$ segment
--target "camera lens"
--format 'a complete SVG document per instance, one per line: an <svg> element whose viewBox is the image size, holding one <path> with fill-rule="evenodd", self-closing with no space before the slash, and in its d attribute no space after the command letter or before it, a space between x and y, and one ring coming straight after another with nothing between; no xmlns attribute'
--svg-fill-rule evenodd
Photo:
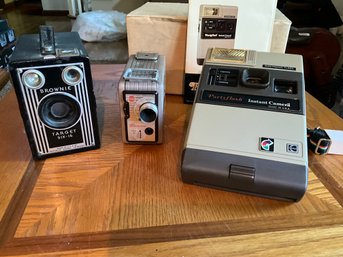
<svg viewBox="0 0 343 257"><path fill-rule="evenodd" d="M144 103L140 108L140 117L141 121L148 123L155 121L157 117L157 107L155 104L151 103Z"/></svg>
<svg viewBox="0 0 343 257"><path fill-rule="evenodd" d="M81 69L75 66L69 66L64 69L62 73L62 78L65 83L69 85L75 85L79 83L83 78L82 72Z"/></svg>
<svg viewBox="0 0 343 257"><path fill-rule="evenodd" d="M57 93L55 94L51 94L43 98L39 104L38 109L38 113L41 121L47 126L56 129L65 129L75 124L79 119L81 115L81 108L78 102L72 95L66 94Z"/></svg>
<svg viewBox="0 0 343 257"><path fill-rule="evenodd" d="M45 78L43 74L39 71L37 70L28 70L23 73L22 78L23 84L28 87L34 89L38 89L42 87L45 83Z"/></svg>
<svg viewBox="0 0 343 257"><path fill-rule="evenodd" d="M56 118L59 119L65 118L69 114L71 110L69 105L63 102L56 102L51 105L51 115Z"/></svg>

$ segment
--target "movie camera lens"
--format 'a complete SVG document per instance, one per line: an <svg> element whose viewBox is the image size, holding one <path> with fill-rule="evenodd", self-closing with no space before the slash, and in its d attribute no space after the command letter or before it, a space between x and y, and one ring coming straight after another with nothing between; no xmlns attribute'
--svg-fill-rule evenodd
<svg viewBox="0 0 343 257"><path fill-rule="evenodd" d="M47 96L42 99L39 105L38 109L38 113L40 118L43 123L49 127L57 129L64 129L69 127L73 125L78 121L81 114L81 108L77 100L73 97L66 94L62 94L58 93L59 94L52 94Z"/></svg>
<svg viewBox="0 0 343 257"><path fill-rule="evenodd" d="M28 70L24 72L22 76L22 80L25 86L26 86L33 89L38 89L42 87L45 83L45 78L43 74L40 71L36 70Z"/></svg>
<svg viewBox="0 0 343 257"><path fill-rule="evenodd" d="M141 121L148 123L155 121L157 117L157 111L158 113L157 107L155 104L151 103L144 103L140 108L139 114Z"/></svg>
<svg viewBox="0 0 343 257"><path fill-rule="evenodd" d="M83 74L80 68L79 68L75 66L69 66L64 69L62 73L62 78L65 83L69 85L75 85L79 83L83 78Z"/></svg>

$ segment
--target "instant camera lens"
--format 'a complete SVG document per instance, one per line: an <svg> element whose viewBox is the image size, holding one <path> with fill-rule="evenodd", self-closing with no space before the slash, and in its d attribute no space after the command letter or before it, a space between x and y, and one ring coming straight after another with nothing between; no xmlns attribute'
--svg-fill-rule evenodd
<svg viewBox="0 0 343 257"><path fill-rule="evenodd" d="M157 107L155 104L151 103L145 103L140 107L140 111L139 113L141 121L148 123L155 121L157 117Z"/></svg>
<svg viewBox="0 0 343 257"><path fill-rule="evenodd" d="M75 85L79 83L83 78L83 74L80 68L79 68L75 66L69 66L64 69L62 73L62 78L65 83L69 85Z"/></svg>
<svg viewBox="0 0 343 257"><path fill-rule="evenodd" d="M28 70L23 73L22 78L23 84L28 87L34 89L38 89L42 87L45 83L45 78L43 74L39 71L37 70Z"/></svg>
<svg viewBox="0 0 343 257"><path fill-rule="evenodd" d="M81 108L78 102L74 97L70 95L65 94L57 93L53 94L47 96L43 98L39 104L38 108L38 112L40 119L43 123L49 127L56 129L65 129L72 126L79 120L81 113Z"/></svg>

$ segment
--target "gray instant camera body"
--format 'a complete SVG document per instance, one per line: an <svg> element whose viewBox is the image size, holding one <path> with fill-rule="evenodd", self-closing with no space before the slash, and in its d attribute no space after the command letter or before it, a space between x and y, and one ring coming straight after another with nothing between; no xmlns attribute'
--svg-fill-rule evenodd
<svg viewBox="0 0 343 257"><path fill-rule="evenodd" d="M215 48L209 50L205 61L193 107L184 147L181 166L181 177L184 182L271 198L292 201L299 201L306 191L308 167L307 149L305 99L302 59L299 55L283 54Z"/></svg>
<svg viewBox="0 0 343 257"><path fill-rule="evenodd" d="M160 144L163 140L163 120L165 93L165 57L156 53L149 53L140 52L130 56L119 83L119 92L122 135L123 143L150 144Z"/></svg>

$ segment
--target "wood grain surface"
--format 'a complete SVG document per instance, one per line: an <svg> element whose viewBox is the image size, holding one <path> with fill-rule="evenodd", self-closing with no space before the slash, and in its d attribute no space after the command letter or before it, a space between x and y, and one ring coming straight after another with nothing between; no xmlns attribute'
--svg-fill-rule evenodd
<svg viewBox="0 0 343 257"><path fill-rule="evenodd" d="M0 204L0 256L177 256L343 256L343 249L340 245L343 238L343 194L341 188L343 184L342 156L317 156L309 154L310 166L308 190L300 202L292 203L221 191L182 183L179 176L181 152L192 105L183 104L182 96L167 95L166 99L164 144L158 145L129 145L121 143L121 136L117 85L124 65L94 65L92 69L101 137L101 149L53 158L38 162L32 160L13 91L0 104L0 108L10 110L0 114L1 129ZM307 110L308 126L336 129L343 129L343 120L307 94Z"/></svg>

